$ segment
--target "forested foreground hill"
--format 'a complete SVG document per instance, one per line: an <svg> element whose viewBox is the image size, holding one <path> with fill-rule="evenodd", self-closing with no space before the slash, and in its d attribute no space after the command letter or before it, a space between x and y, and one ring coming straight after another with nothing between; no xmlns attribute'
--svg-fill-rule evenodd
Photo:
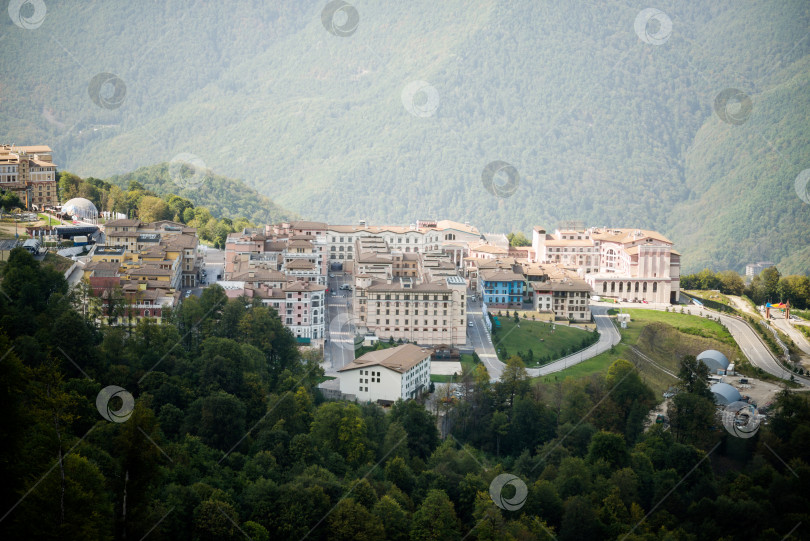
<svg viewBox="0 0 810 541"><path fill-rule="evenodd" d="M177 170L171 164L163 163L147 167L143 167L126 174L112 176L106 180L122 189L127 189L133 181L160 196L176 195L190 200L194 205L206 207L214 217L232 219L243 218L260 225L275 223L296 218L295 214L282 208L241 181L225 177L206 170L197 171L192 166Z"/></svg>
<svg viewBox="0 0 810 541"><path fill-rule="evenodd" d="M804 393L782 393L774 399L769 425L737 438L719 424L701 366L694 358L683 367L686 383L669 408L671 429L643 426L656 397L629 361L617 360L604 375L532 388L518 357L510 358L502 380L492 385L482 365L463 375L463 399L447 407L449 436L441 442L433 414L417 401L396 402L387 413L375 404L324 401L316 387L323 374L316 355L301 352L273 309L227 296L217 285L185 300L160 326L144 320L132 329L100 327L83 315L80 292L68 292L62 273L37 263L27 251L17 247L3 268L0 301L0 437L4 481L0 486L0 539L137 539L205 541L300 539L348 541L389 539L394 541L556 539L560 541L615 539L642 541L681 539L806 539L809 516L810 406Z"/></svg>
<svg viewBox="0 0 810 541"><path fill-rule="evenodd" d="M243 179L281 205L308 218L339 222L356 220L409 223L419 218L447 216L479 225L484 230L527 231L535 224L553 226L563 219L659 229L679 243L687 272L704 266L740 268L750 260L784 261L783 272L806 272L810 255L797 232L810 230L809 208L795 193L792 182L808 164L807 56L810 51L810 5L802 0L659 2L672 30L651 23L650 35L666 34L660 45L641 40L633 24L646 3L611 0L600 2L459 1L353 2L360 23L347 38L328 33L320 17L327 1L243 0L226 3L50 3L42 27L25 31L5 19L3 45L15 55L2 55L3 84L0 137L19 143L48 142L56 151L59 165L85 175L106 176L192 153L221 175ZM513 165L520 176L515 193L502 199L485 190L481 176L486 165L497 159ZM98 107L88 95L88 82L100 72L114 73L126 85L126 96L110 108ZM723 121L713 108L718 95L734 87L751 99L751 109L736 110L733 99ZM405 100L414 81L424 81L433 87Z"/></svg>

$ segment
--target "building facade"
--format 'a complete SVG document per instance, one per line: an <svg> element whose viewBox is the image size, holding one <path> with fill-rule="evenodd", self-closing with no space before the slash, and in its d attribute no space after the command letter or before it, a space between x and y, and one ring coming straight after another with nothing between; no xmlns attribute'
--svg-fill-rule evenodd
<svg viewBox="0 0 810 541"><path fill-rule="evenodd" d="M430 383L430 370L432 350L424 349L412 344L405 344L400 346L369 352L356 359L338 371L341 392L355 395L359 401L378 401L391 402L415 398L427 390Z"/></svg>
<svg viewBox="0 0 810 541"><path fill-rule="evenodd" d="M58 203L58 193L56 179L56 166L52 160L52 149L46 145L28 146L0 145L0 189L15 193L29 210L35 208L41 210L47 207L56 207Z"/></svg>

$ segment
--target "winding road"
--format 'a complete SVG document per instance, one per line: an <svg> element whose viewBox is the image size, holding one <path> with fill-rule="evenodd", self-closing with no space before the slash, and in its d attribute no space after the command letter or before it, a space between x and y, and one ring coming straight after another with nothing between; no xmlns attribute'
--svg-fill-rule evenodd
<svg viewBox="0 0 810 541"><path fill-rule="evenodd" d="M663 311L670 308L669 304L648 304L626 303L617 304L605 303L592 303L591 308L600 336L599 342L578 352L538 368L526 369L530 377L541 376L561 371L606 351L612 346L620 342L621 336L607 313L609 308L628 308ZM781 365L755 331L743 320L702 307L688 306L685 310L693 315L708 314L720 318L720 322L725 325L747 359L755 366L768 373L783 379L790 379L791 373ZM468 334L471 344L489 372L491 382L500 379L505 364L498 359L488 331L485 327L481 312L473 308L468 311L468 317L475 323ZM793 374L794 380L802 385L810 386L810 379Z"/></svg>
<svg viewBox="0 0 810 541"><path fill-rule="evenodd" d="M618 344L621 338L620 334L607 314L608 306L591 306L592 311L599 334L599 340L594 344L580 351L538 368L528 368L527 372L530 377L536 377L560 371L609 350L613 345ZM505 366L498 358L489 333L484 324L483 316L480 311L474 307L469 307L468 318L473 321L474 326L468 328L469 345L473 346L476 352L488 371L492 382L499 380Z"/></svg>

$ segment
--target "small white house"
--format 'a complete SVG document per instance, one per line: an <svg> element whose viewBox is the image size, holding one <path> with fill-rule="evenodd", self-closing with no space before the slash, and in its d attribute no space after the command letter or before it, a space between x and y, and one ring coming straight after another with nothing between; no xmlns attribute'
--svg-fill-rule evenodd
<svg viewBox="0 0 810 541"><path fill-rule="evenodd" d="M400 398L407 399L416 397L430 385L430 367L432 350L422 348L412 344L406 344L395 347L366 353L338 371L341 392L345 394L353 394L361 401L395 401Z"/></svg>

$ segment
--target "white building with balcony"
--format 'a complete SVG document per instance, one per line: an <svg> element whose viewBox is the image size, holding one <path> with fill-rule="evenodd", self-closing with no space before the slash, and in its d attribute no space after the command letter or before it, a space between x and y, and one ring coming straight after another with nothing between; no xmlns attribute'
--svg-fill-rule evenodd
<svg viewBox="0 0 810 541"><path fill-rule="evenodd" d="M378 401L393 402L399 399L412 399L426 391L430 383L430 367L432 350L422 348L412 344L406 344L397 347L369 352L351 362L338 371L341 393L355 395L359 401Z"/></svg>

